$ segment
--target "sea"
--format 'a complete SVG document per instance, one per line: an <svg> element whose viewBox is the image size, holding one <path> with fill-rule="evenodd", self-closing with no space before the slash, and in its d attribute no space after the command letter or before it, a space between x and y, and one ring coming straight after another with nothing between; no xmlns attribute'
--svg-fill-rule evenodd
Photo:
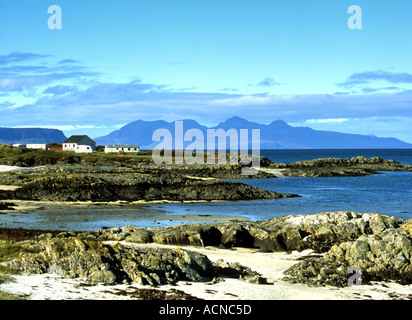
<svg viewBox="0 0 412 320"><path fill-rule="evenodd" d="M299 194L300 198L294 198L229 202L183 204L177 203L165 204L151 207L165 210L171 214L177 214L188 213L202 215L220 214L225 215L244 216L252 220L264 220L286 215L304 215L336 211L352 211L360 213L375 213L407 219L412 219L412 172L392 172L384 171L372 175L357 177L281 177L269 179L228 180L247 184L276 192ZM374 157L397 161L401 163L412 165L412 149L334 149L288 150L283 149L279 150L261 150L259 154L277 163L291 163L299 161L333 157L334 158L350 158L359 156Z"/></svg>
<svg viewBox="0 0 412 320"><path fill-rule="evenodd" d="M301 195L297 198L240 201L230 202L169 203L146 204L138 209L128 207L115 209L102 206L94 206L86 209L74 208L69 212L56 210L43 210L24 213L12 213L0 215L0 227L58 230L77 230L90 231L113 227L132 225L138 227L157 227L197 222L213 222L213 216L243 217L252 221L265 220L286 215L310 215L324 212L343 211L352 211L360 213L375 213L407 219L412 219L412 172L390 172L384 171L372 175L357 177L280 177L268 179L254 179L228 180L282 193L291 193ZM385 149L283 150L261 150L261 155L277 163L291 163L299 161L333 157L338 158L348 158L360 156L390 159L406 164L412 165L412 149ZM185 219L180 220L175 217L184 215Z"/></svg>

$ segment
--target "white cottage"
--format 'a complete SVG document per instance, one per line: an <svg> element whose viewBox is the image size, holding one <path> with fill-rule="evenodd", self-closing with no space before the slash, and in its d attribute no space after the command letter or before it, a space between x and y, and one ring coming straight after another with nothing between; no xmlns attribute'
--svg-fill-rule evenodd
<svg viewBox="0 0 412 320"><path fill-rule="evenodd" d="M73 151L77 153L91 153L95 151L96 149L96 143L90 138L86 135L73 135L65 141L63 142L62 147L63 151Z"/></svg>

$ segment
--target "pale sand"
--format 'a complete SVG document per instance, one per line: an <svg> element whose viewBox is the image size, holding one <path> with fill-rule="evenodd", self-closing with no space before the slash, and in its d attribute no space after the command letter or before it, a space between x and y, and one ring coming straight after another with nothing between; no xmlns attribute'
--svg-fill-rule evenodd
<svg viewBox="0 0 412 320"><path fill-rule="evenodd" d="M21 169L21 168L16 166L0 165L0 172L12 171L17 169Z"/></svg>
<svg viewBox="0 0 412 320"><path fill-rule="evenodd" d="M29 201L17 200L3 200L1 201L6 202L13 203L12 208L13 208L13 212L23 212L41 210L42 207L37 205L39 204L34 202ZM14 186L0 185L0 190L14 190L20 187ZM0 210L0 212L7 212L11 211L8 209L4 209L6 210Z"/></svg>
<svg viewBox="0 0 412 320"><path fill-rule="evenodd" d="M283 176L283 171L287 170L285 169L279 169L263 168L259 168L259 170L263 171L263 172L272 174L277 177Z"/></svg>
<svg viewBox="0 0 412 320"><path fill-rule="evenodd" d="M371 285L365 285L341 288L329 287L310 287L305 285L293 284L283 281L283 271L296 263L299 257L310 254L310 251L287 253L264 253L249 249L226 250L209 247L205 248L181 247L184 249L197 251L207 255L212 262L221 259L230 262L238 262L258 272L268 280L269 284L252 284L241 280L226 278L222 281L213 284L209 282L199 283L182 281L174 285L167 285L155 288L159 290L176 289L206 300L339 300L350 300L365 299L382 300L398 298L407 299L412 293L412 286L403 286L393 283L375 283ZM76 299L99 300L122 300L131 299L126 295L119 295L115 292L123 291L130 292L137 288L150 288L150 286L140 286L136 284L122 284L111 286L100 285L90 286L84 286L81 280L75 280L63 279L58 276L50 274L43 275L14 276L15 282L0 284L0 290L30 296L26 298L33 300L63 300ZM141 245L124 243L125 245L142 246L160 246L155 244ZM176 248L176 246L161 246L165 247Z"/></svg>
<svg viewBox="0 0 412 320"><path fill-rule="evenodd" d="M6 201L13 202L17 204L31 203L51 205L67 206L70 207L74 205L79 206L102 205L122 205L126 204L131 205L157 204L172 203L207 203L226 202L226 200L192 200L184 201L162 200L145 200L127 201L123 200L111 201L60 201L38 200L24 200L8 199L1 201ZM10 190L19 188L22 186L8 185L0 185L0 189L4 187L4 190Z"/></svg>
<svg viewBox="0 0 412 320"><path fill-rule="evenodd" d="M6 191L11 190L15 190L19 188L21 188L21 186L11 185L0 185L0 190L4 190Z"/></svg>

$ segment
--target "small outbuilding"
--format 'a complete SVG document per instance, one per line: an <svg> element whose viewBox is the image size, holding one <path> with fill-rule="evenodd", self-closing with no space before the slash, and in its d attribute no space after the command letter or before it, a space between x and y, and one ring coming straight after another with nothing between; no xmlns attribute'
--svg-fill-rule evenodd
<svg viewBox="0 0 412 320"><path fill-rule="evenodd" d="M32 149L36 149L47 150L49 149L49 145L47 144L26 144L26 148Z"/></svg>
<svg viewBox="0 0 412 320"><path fill-rule="evenodd" d="M137 154L140 150L140 146L138 145L106 145L105 148L105 153L108 154Z"/></svg>

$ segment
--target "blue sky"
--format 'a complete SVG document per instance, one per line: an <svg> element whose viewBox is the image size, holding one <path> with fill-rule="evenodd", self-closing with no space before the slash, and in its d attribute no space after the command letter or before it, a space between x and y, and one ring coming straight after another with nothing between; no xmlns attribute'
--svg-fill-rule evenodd
<svg viewBox="0 0 412 320"><path fill-rule="evenodd" d="M104 135L134 120L175 120L191 118L205 125L214 125L236 115L261 123L282 119L295 126L308 126L315 129L393 137L412 143L412 42L410 36L412 29L412 2L407 0L384 1L372 0L318 0L310 1L248 0L190 0L124 0L120 1L70 0L0 0L0 127L38 126L62 129L66 135L85 133L93 137ZM62 11L62 29L48 29L48 7L59 4ZM354 3L362 9L362 30L348 29L349 7Z"/></svg>

